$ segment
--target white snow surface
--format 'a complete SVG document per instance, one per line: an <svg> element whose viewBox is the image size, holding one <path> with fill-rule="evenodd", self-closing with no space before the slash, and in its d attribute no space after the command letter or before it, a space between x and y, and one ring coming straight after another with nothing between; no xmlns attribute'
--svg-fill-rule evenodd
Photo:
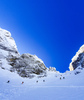
<svg viewBox="0 0 84 100"><path fill-rule="evenodd" d="M10 49L15 50L17 51L17 47L14 40L11 36L11 33L8 31L1 28L0 29L0 45L2 45Z"/></svg>
<svg viewBox="0 0 84 100"><path fill-rule="evenodd" d="M81 70L81 73L76 75L74 75L75 70L71 72L69 71L65 73L58 73L50 71L47 72L47 77L39 78L38 79L36 75L36 77L31 79L25 78L20 77L18 74L12 72L12 73L7 70L4 70L0 68L0 100L76 100L74 99L79 100L84 100L84 70ZM7 81L10 80L10 81L8 84ZM65 79L62 78L65 77ZM42 81L45 80L44 82ZM21 83L24 82L23 84ZM61 76L61 80L60 78Z"/></svg>

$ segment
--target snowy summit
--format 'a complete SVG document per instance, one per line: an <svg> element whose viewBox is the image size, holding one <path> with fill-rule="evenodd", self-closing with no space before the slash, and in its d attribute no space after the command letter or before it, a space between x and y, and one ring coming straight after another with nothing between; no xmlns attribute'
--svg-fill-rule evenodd
<svg viewBox="0 0 84 100"><path fill-rule="evenodd" d="M71 62L69 67L70 71L66 71L65 73L61 73L58 71L55 70L57 69L53 67L47 68L42 60L35 55L32 55L28 53L27 54L25 53L21 55L18 52L16 44L14 40L11 36L11 34L10 32L0 28L0 100L39 100L78 100L84 100L84 94L83 96L84 88L84 45L83 45L72 59L72 62Z"/></svg>

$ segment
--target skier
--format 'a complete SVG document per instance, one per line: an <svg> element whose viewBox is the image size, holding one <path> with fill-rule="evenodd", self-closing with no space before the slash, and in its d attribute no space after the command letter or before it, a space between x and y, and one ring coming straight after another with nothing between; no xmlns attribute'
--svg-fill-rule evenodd
<svg viewBox="0 0 84 100"><path fill-rule="evenodd" d="M45 82L45 80L42 81Z"/></svg>
<svg viewBox="0 0 84 100"><path fill-rule="evenodd" d="M35 82L38 83L38 80Z"/></svg>
<svg viewBox="0 0 84 100"><path fill-rule="evenodd" d="M9 83L11 81L9 80L6 82Z"/></svg>
<svg viewBox="0 0 84 100"><path fill-rule="evenodd" d="M22 80L22 85L24 83Z"/></svg>
<svg viewBox="0 0 84 100"><path fill-rule="evenodd" d="M62 78L65 79L65 77Z"/></svg>

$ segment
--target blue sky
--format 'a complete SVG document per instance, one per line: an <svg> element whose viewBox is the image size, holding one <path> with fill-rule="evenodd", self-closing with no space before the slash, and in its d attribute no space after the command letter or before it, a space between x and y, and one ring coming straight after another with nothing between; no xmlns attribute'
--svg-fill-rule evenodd
<svg viewBox="0 0 84 100"><path fill-rule="evenodd" d="M71 61L71 59L75 54L81 45L84 44L84 1L82 0L81 1L77 0L4 0L0 1L0 27L10 31L12 33L12 37L15 39L18 49L21 54L24 53L36 54L38 57L42 59L47 67L52 66L54 67L61 72L68 70L69 64Z"/></svg>

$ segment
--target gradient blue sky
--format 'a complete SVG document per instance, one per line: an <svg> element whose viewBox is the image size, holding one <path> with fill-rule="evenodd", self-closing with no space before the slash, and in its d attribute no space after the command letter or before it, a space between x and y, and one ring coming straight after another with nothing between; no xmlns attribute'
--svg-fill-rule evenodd
<svg viewBox="0 0 84 100"><path fill-rule="evenodd" d="M42 59L47 67L52 66L54 67L61 72L68 70L69 64L71 61L71 59L75 54L81 45L84 44L84 0L40 0L1 0L0 3L0 27L10 31L12 34L12 36L15 40L18 47L18 49L21 54L24 53L36 54L38 57Z"/></svg>

